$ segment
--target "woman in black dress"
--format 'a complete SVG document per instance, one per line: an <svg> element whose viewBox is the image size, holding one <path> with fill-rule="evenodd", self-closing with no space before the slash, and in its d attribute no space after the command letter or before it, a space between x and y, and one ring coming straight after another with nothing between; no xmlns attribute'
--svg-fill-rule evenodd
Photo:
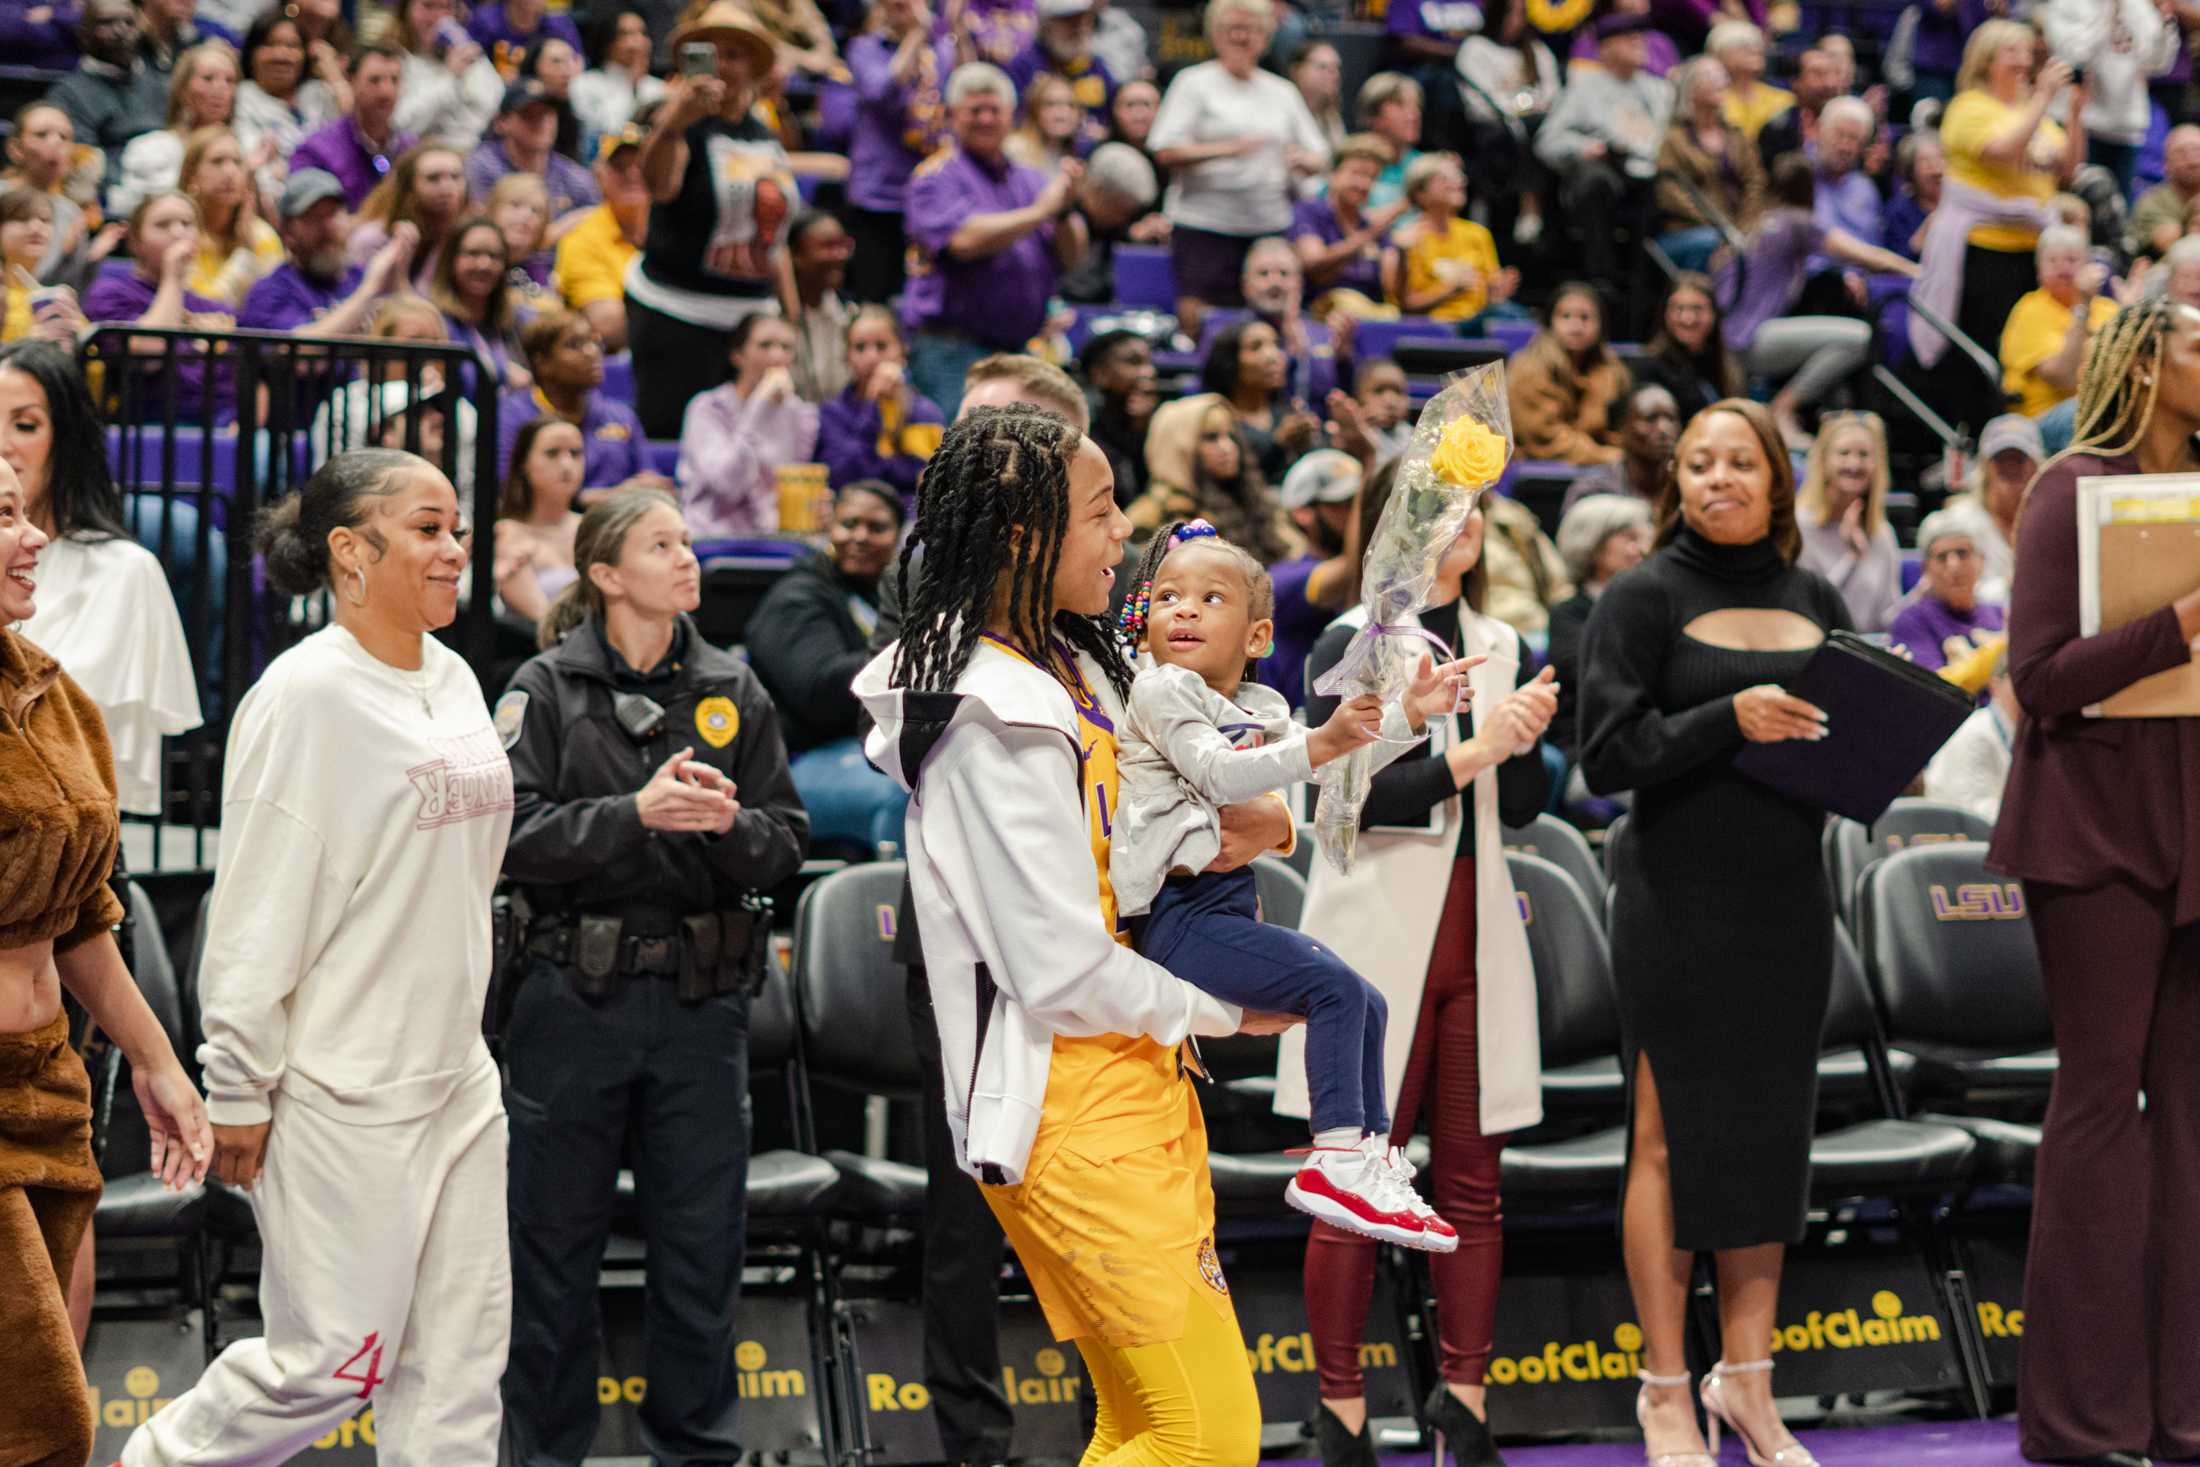
<svg viewBox="0 0 2200 1467"><path fill-rule="evenodd" d="M1638 1416L1657 1467L1711 1467L1686 1396L1685 1317L1694 1253L1716 1252L1723 1356L1701 1384L1706 1413L1746 1438L1752 1462L1816 1467L1781 1424L1772 1399L1770 1347L1784 1246L1804 1237L1818 1046L1830 990L1833 915L1819 850L1824 813L1741 776L1731 765L1745 743L1823 737L1824 713L1783 691L1828 632L1847 625L1842 598L1823 578L1799 566L1792 469L1773 418L1757 403L1724 399L1699 414L1683 433L1655 508L1656 554L1605 590L1585 633L1579 727L1583 769L1593 792L1634 791L1633 819L1615 871L1614 964L1631 1085L1630 1163L1622 1214L1625 1259L1646 1342Z"/></svg>

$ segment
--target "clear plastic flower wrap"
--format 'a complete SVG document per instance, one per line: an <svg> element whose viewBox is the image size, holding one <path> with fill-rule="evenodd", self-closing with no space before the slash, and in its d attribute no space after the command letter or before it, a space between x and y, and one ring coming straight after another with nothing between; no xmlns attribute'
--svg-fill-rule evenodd
<svg viewBox="0 0 2200 1467"><path fill-rule="evenodd" d="M1345 698L1374 693L1387 704L1404 693L1423 652L1437 653L1433 638L1403 620L1423 606L1442 557L1458 535L1480 496L1501 478L1513 444L1504 365L1493 363L1456 375L1424 409L1397 470L1394 488L1365 550L1361 584L1365 621L1338 662L1313 685L1317 693ZM1352 869L1360 818L1372 778L1373 752L1364 747L1317 770L1316 837L1323 852L1340 871Z"/></svg>

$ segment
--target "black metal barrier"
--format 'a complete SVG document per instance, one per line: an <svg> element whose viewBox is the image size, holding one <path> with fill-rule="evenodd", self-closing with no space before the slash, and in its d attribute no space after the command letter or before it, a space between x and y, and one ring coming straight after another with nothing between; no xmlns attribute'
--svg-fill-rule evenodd
<svg viewBox="0 0 2200 1467"><path fill-rule="evenodd" d="M471 588L493 586L491 536L497 498L497 376L471 349L443 341L302 337L258 331L102 326L84 333L78 358L107 425L107 447L132 531L162 562L182 618L206 720L199 730L167 742L162 811L152 820L153 866L211 868L215 853L208 838L219 819L221 758L229 717L272 658L331 619L327 593L291 599L269 589L252 546L252 527L263 508L298 490L314 470L336 453L371 446L401 447L426 457L452 479L471 527ZM444 638L487 684L497 647L492 595L469 594Z"/></svg>

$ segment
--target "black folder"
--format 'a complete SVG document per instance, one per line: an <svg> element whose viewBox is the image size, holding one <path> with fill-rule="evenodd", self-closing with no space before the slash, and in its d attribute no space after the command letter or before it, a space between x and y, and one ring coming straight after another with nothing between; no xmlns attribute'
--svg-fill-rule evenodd
<svg viewBox="0 0 2200 1467"><path fill-rule="evenodd" d="M1748 744L1735 759L1735 768L1749 778L1792 797L1868 825L1874 823L1976 707L1971 695L1937 675L1850 632L1834 631L1785 690L1825 711L1829 718L1824 739Z"/></svg>

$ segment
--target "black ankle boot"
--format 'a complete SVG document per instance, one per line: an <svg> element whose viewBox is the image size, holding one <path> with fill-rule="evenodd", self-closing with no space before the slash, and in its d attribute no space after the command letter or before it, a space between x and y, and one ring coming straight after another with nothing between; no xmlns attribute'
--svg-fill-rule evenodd
<svg viewBox="0 0 2200 1467"><path fill-rule="evenodd" d="M1486 1423L1475 1415L1440 1382L1423 1406L1422 1421L1437 1436L1434 1445L1434 1467L1442 1467L1445 1448L1449 1449L1455 1467L1506 1467Z"/></svg>
<svg viewBox="0 0 2200 1467"><path fill-rule="evenodd" d="M1370 1424L1365 1421L1357 1436L1348 1431L1338 1416L1325 1405L1317 1404L1314 1420L1316 1442L1323 1467L1380 1467Z"/></svg>

